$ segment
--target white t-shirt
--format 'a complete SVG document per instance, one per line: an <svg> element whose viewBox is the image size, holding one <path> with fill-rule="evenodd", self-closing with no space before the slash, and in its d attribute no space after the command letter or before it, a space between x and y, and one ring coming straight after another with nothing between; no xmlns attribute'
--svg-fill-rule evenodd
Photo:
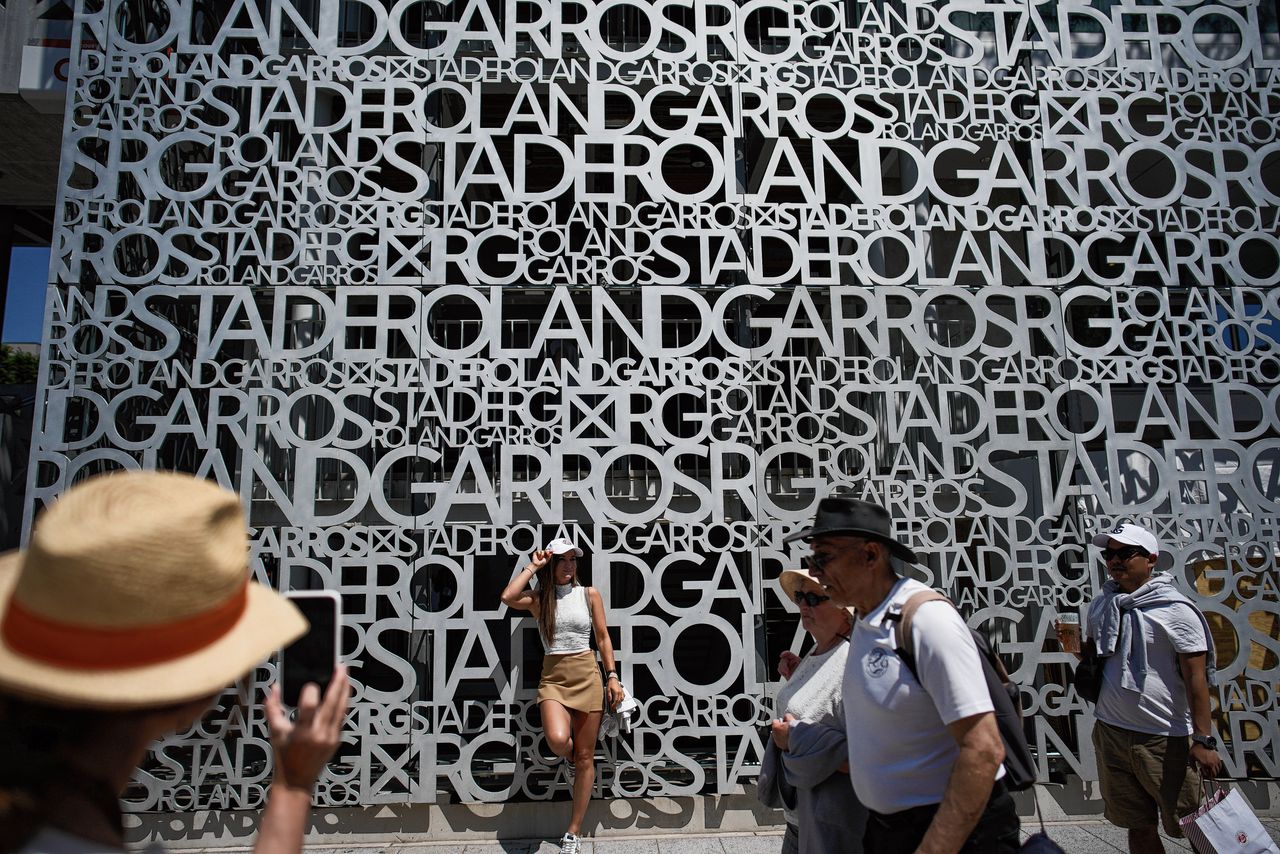
<svg viewBox="0 0 1280 854"><path fill-rule="evenodd" d="M800 720L836 727L844 727L841 691L849 647L847 642L839 641L833 648L820 655L809 654L802 659L786 684L780 689L775 701L775 715L780 718L789 712Z"/></svg>
<svg viewBox="0 0 1280 854"><path fill-rule="evenodd" d="M941 802L958 753L958 745L945 726L958 720L993 710L979 656L967 625L951 605L938 601L922 604L914 615L911 640L921 681L917 681L894 651L894 621L883 620L889 610L898 611L912 593L930 589L916 580L902 579L878 607L855 623L843 683L843 700L848 734L850 778L859 800L870 809L884 814ZM1002 766L994 776L997 780L1005 773Z"/></svg>
<svg viewBox="0 0 1280 854"><path fill-rule="evenodd" d="M1179 736L1191 735L1193 729L1185 685L1182 680L1177 653L1207 652L1208 647L1202 623L1192 608L1183 603L1170 604L1142 609L1140 622L1143 628L1143 640L1146 646L1147 668L1142 692L1130 691L1121 685L1122 652L1107 657L1103 672L1103 685L1095 710L1096 718L1117 727L1148 734ZM1123 618L1126 632L1133 623L1126 614ZM1127 649L1127 638L1122 634L1121 649Z"/></svg>

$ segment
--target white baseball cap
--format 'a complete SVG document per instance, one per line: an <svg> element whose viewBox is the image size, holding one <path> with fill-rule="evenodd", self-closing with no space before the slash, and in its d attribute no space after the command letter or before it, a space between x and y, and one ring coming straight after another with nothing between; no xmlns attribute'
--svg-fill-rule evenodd
<svg viewBox="0 0 1280 854"><path fill-rule="evenodd" d="M578 557L583 556L583 551L566 538L555 538L547 544L546 550L557 556L572 552Z"/></svg>
<svg viewBox="0 0 1280 854"><path fill-rule="evenodd" d="M1111 539L1124 544L1140 546L1147 550L1147 554L1159 554L1160 550L1159 542L1153 533L1147 529L1131 523L1123 523L1111 530L1099 533L1094 536L1092 541L1093 545L1105 548Z"/></svg>

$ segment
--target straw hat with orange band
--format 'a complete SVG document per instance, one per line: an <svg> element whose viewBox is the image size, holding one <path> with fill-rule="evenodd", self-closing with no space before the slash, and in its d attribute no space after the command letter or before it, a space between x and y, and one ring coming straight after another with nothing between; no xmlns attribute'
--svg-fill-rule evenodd
<svg viewBox="0 0 1280 854"><path fill-rule="evenodd" d="M213 483L178 473L126 472L96 477L72 487L37 519L28 549L0 556L0 690L58 706L112 709L137 709L174 704L215 695L306 630L306 621L292 604L271 589L249 580L247 527L238 497Z"/></svg>

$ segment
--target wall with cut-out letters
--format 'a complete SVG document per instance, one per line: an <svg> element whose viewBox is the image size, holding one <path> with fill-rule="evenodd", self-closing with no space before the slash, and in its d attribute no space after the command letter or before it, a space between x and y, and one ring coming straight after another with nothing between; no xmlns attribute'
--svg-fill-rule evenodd
<svg viewBox="0 0 1280 854"><path fill-rule="evenodd" d="M1162 562L1211 616L1223 680L1216 697L1229 775L1276 776L1280 705L1280 442L1280 36L1275 2L857 2L853 0L79 0L30 494L33 510L91 472L128 467L180 468L237 490L249 508L255 576L277 587L339 589L348 620L342 645L358 686L343 748L316 795L322 805L564 798L565 772L548 764L534 703L540 648L532 620L512 617L497 599L512 570L552 536L568 535L587 550L581 576L604 594L623 680L645 703L636 731L602 743L598 792L614 797L733 792L754 778L782 649L801 650L804 636L772 579L805 551L780 544L833 491L880 501L893 512L899 536L926 557L918 571L999 642L1021 684L1044 780L1065 771L1094 779L1089 709L1073 692L1050 622L1092 598L1102 578L1090 534L1128 518L1152 526L1166 547ZM273 677L268 665L193 730L159 744L128 794L132 811L259 806L272 762L256 690Z"/></svg>

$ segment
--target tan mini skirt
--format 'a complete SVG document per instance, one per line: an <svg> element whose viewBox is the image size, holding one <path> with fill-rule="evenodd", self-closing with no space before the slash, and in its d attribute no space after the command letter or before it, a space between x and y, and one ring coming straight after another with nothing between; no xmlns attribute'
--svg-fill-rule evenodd
<svg viewBox="0 0 1280 854"><path fill-rule="evenodd" d="M595 653L589 649L578 653L560 654L548 654L544 656L542 674L537 696L538 703L548 700L557 701L567 708L583 712L604 711L604 691Z"/></svg>

